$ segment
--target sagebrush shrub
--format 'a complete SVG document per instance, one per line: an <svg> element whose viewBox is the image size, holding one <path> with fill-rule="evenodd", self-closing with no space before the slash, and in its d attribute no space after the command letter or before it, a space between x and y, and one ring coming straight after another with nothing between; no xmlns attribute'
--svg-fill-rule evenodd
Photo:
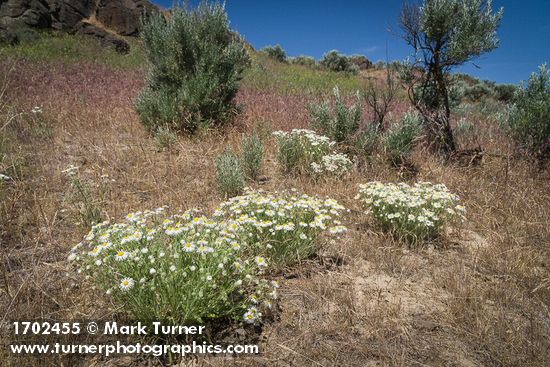
<svg viewBox="0 0 550 367"><path fill-rule="evenodd" d="M546 64L539 67L539 73L533 73L528 80L527 85L517 90L513 100L515 102L510 109L507 119L504 122L504 126L511 132L519 147L526 150L535 156L540 159L550 159L550 76Z"/></svg>
<svg viewBox="0 0 550 367"><path fill-rule="evenodd" d="M332 50L323 55L319 63L322 66L328 70L336 72L345 72L354 73L354 74L358 72L358 67L350 62L347 56L340 54L337 50Z"/></svg>
<svg viewBox="0 0 550 367"><path fill-rule="evenodd" d="M359 127L362 118L360 98L358 92L355 96L355 102L349 107L343 102L338 87L333 87L333 101L334 105L333 109L327 101L320 104L311 104L308 109L310 114L311 126L338 143L350 141L352 136Z"/></svg>
<svg viewBox="0 0 550 367"><path fill-rule="evenodd" d="M338 235L346 231L339 218L344 208L334 200L328 198L323 199L306 195L296 196L286 193L267 194L260 191L249 191L245 195L233 198L222 204L213 216L235 224L244 241L239 244L244 252L250 252L251 256L259 256L266 257L271 265L279 268L292 265L315 254L323 244L320 238L323 234Z"/></svg>
<svg viewBox="0 0 550 367"><path fill-rule="evenodd" d="M252 323L260 318L260 303L269 307L276 294L273 284L258 278L267 263L262 257L251 258L244 255L235 244L239 241L234 229L227 223L213 221L192 211L170 216L163 215L164 207L156 210L128 214L126 222L113 224L103 223L94 226L83 242L74 247L69 257L79 273L86 274L97 287L113 297L114 301L135 319L145 323L156 321L177 325L191 325L215 319L228 317Z"/></svg>
<svg viewBox="0 0 550 367"><path fill-rule="evenodd" d="M290 63L296 65L300 65L312 68L316 66L317 64L316 60L313 57L301 55L293 58L289 59Z"/></svg>
<svg viewBox="0 0 550 367"><path fill-rule="evenodd" d="M261 172L263 161L264 149L264 145L261 137L257 134L254 133L247 137L243 136L241 142L241 163L244 174L249 178L253 180L257 179Z"/></svg>
<svg viewBox="0 0 550 367"><path fill-rule="evenodd" d="M444 184L433 184L426 182L417 183L412 186L404 183L395 184L391 183L371 182L359 186L359 192L356 198L360 200L363 205L383 229L397 234L412 243L437 237L446 223L463 217L465 211L464 207L458 204L460 198L455 194L451 193Z"/></svg>
<svg viewBox="0 0 550 367"><path fill-rule="evenodd" d="M272 46L267 46L261 49L260 51L264 53L270 57L271 58L279 62L285 62L287 57L285 52L280 45L276 44L278 45Z"/></svg>
<svg viewBox="0 0 550 367"><path fill-rule="evenodd" d="M245 186L245 178L242 169L240 158L228 150L221 155L217 157L215 162L216 168L216 180L219 192L225 196L234 196L240 194L243 190Z"/></svg>
<svg viewBox="0 0 550 367"><path fill-rule="evenodd" d="M408 110L403 116L400 123L392 125L385 135L384 140L385 147L391 162L395 164L401 164L410 155L421 132L421 118L419 114L412 110Z"/></svg>
<svg viewBox="0 0 550 367"><path fill-rule="evenodd" d="M243 46L229 30L227 16L222 5L218 4L210 5L203 1L196 9L189 11L180 7L174 7L166 18L160 13L151 15L145 23L141 32L149 65L149 70L145 87L135 101L135 107L144 126L154 132L158 126L167 126L173 129L192 133L201 126L207 127L227 121L237 109L233 102L243 70L249 59Z"/></svg>

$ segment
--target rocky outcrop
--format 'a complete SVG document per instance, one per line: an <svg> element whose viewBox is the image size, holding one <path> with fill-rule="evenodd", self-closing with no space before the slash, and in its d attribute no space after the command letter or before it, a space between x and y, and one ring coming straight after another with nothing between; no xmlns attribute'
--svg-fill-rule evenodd
<svg viewBox="0 0 550 367"><path fill-rule="evenodd" d="M158 10L155 6L146 0L0 0L0 42L16 43L25 33L37 29L52 29L75 33L92 35L98 37L105 43L114 45L121 52L127 51L129 47L126 41L121 36L136 36L139 32L141 14L145 12L149 13Z"/></svg>

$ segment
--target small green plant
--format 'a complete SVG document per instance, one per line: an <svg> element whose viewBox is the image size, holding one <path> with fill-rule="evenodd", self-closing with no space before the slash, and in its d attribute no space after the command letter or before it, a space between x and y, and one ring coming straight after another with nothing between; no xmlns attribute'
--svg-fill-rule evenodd
<svg viewBox="0 0 550 367"><path fill-rule="evenodd" d="M354 150L358 156L366 160L370 160L378 146L380 142L381 137L381 133L376 124L366 124L361 131L357 136L354 141Z"/></svg>
<svg viewBox="0 0 550 367"><path fill-rule="evenodd" d="M546 64L539 67L539 73L533 73L530 77L526 85L518 89L514 97L514 103L510 109L507 117L503 123L504 127L510 131L519 147L534 155L538 159L543 160L550 159L550 76Z"/></svg>
<svg viewBox="0 0 550 367"><path fill-rule="evenodd" d="M399 165L403 163L410 156L421 130L421 118L419 114L412 110L410 110L404 114L399 124L393 124L384 136L384 142L387 153L392 164Z"/></svg>
<svg viewBox="0 0 550 367"><path fill-rule="evenodd" d="M237 231L245 241L240 243L241 250L255 257L260 256L268 258L271 265L277 269L293 265L316 254L323 245L322 238L324 234L337 236L347 231L338 219L345 208L332 199L322 199L305 195L297 196L287 193L281 193L267 194L260 191L248 191L243 196L235 197L222 204L214 213L214 217L235 224Z"/></svg>
<svg viewBox="0 0 550 367"><path fill-rule="evenodd" d="M463 218L465 211L464 207L458 204L459 200L458 196L450 192L444 184L433 184L425 182L416 183L412 186L404 183L395 184L391 183L370 182L359 186L359 192L356 198L360 200L365 208L385 231L391 232L405 239L411 243L415 243L434 238L441 234L444 225L459 218Z"/></svg>
<svg viewBox="0 0 550 367"><path fill-rule="evenodd" d="M109 188L107 183L109 177L105 175L101 177L101 182L96 187L97 191L93 189L80 178L79 169L72 165L63 171L62 172L71 180L71 190L70 199L73 205L78 212L82 222L86 227L90 227L102 221L102 210L105 205L105 201Z"/></svg>
<svg viewBox="0 0 550 367"><path fill-rule="evenodd" d="M243 135L241 142L241 163L243 172L249 179L256 180L259 176L261 172L263 162L264 148L263 142L259 135L253 133L250 136L246 137Z"/></svg>
<svg viewBox="0 0 550 367"><path fill-rule="evenodd" d="M278 45L272 46L267 46L261 49L260 51L264 53L270 57L271 58L279 62L286 62L287 57L285 52L281 47L281 46L277 44Z"/></svg>
<svg viewBox="0 0 550 367"><path fill-rule="evenodd" d="M168 18L161 14L153 14L143 26L141 33L149 63L149 72L145 87L135 101L135 106L141 121L153 133L159 126L166 126L178 131L193 133L200 127L207 128L228 121L238 110L233 102L243 71L248 62L248 57L243 45L230 31L224 7L220 4L210 5L203 1L197 8L189 11L180 7L173 7Z"/></svg>
<svg viewBox="0 0 550 367"><path fill-rule="evenodd" d="M216 180L219 192L223 195L230 197L238 195L242 192L245 186L245 178L243 174L240 158L228 150L216 158Z"/></svg>
<svg viewBox="0 0 550 367"><path fill-rule="evenodd" d="M355 96L355 102L349 107L343 102L338 87L334 87L333 92L334 108L331 108L327 101L317 105L313 104L309 106L311 126L338 143L350 141L352 136L358 129L362 118L360 98L358 92Z"/></svg>
<svg viewBox="0 0 550 367"><path fill-rule="evenodd" d="M261 256L252 257L238 250L243 242L237 235L240 224L215 221L190 211L170 216L164 215L164 207L153 211L147 211L128 214L125 222L114 224L102 223L94 225L84 241L73 248L69 257L77 272L88 275L98 288L111 297L127 313L136 320L149 324L155 321L175 325L194 325L218 319L231 318L249 323L258 322L261 316L260 307L270 307L272 300L276 298L276 283L258 278L269 263Z"/></svg>
<svg viewBox="0 0 550 367"><path fill-rule="evenodd" d="M317 134L313 131L305 129L294 129L290 132L276 131L272 134L277 137L278 149L277 159L284 172L302 173L311 170L311 163L320 161L322 157L330 153L332 147L335 143L325 136Z"/></svg>
<svg viewBox="0 0 550 367"><path fill-rule="evenodd" d="M169 149L173 147L177 142L177 136L175 132L168 127L160 126L156 131L154 137L156 146L159 151L166 148Z"/></svg>
<svg viewBox="0 0 550 367"><path fill-rule="evenodd" d="M278 131L272 133L277 137L278 149L278 161L284 172L303 173L308 173L318 177L328 175L333 175L340 176L349 171L353 165L347 155L333 152L332 147L336 144L326 136L317 134L313 131L304 129L294 129L290 132Z"/></svg>

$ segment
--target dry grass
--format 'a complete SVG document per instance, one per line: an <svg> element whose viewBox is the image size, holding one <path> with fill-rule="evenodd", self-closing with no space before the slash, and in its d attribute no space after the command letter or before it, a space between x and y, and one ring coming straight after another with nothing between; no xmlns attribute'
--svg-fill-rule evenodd
<svg viewBox="0 0 550 367"><path fill-rule="evenodd" d="M303 177L284 177L276 168L273 145L269 147L265 171L268 181L260 186L268 191L292 187L310 194L330 195L352 210L344 221L351 231L343 242L327 247L320 258L286 273L283 280L277 320L263 326L262 356L232 360L217 358L198 360L197 366L547 366L550 362L550 204L550 175L521 160L509 158L506 139L493 130L491 139L481 142L493 153L478 168L444 165L420 150L413 159L419 171L417 179L442 182L460 195L469 213L465 227L451 231L439 242L412 249L381 233L361 211L355 197L358 183L372 180L403 181L401 174L378 158L361 173L356 172L342 180L315 182ZM42 105L52 130L51 137L37 137L23 115L9 128L10 154L24 157L21 179L10 182L1 192L0 217L2 260L0 303L3 327L11 320L36 320L113 319L113 306L84 287L70 287L76 279L67 275L66 253L86 231L66 199L70 185L61 171L71 164L79 165L83 179L91 185L106 173L112 180L103 216L118 219L127 212L167 204L174 210L199 206L211 210L221 199L215 188L213 160L229 144L237 147L241 133L263 119L275 130L307 126L306 104L311 97L245 89L237 97L246 107L234 126L201 137L180 139L174 148L159 152L138 121L130 103L143 84L141 71L117 71L97 65L79 64L70 67L19 62L7 93L8 101L20 111L28 111L35 105ZM80 360L59 356L16 358L2 348L0 358L5 365L114 365L114 361L98 358ZM117 359L123 365L146 365L143 359ZM4 345L10 340L11 330L1 332Z"/></svg>

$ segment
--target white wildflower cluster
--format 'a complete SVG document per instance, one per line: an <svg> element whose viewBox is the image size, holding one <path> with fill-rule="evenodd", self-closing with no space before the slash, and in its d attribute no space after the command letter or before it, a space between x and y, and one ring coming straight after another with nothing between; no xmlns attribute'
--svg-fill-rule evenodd
<svg viewBox="0 0 550 367"><path fill-rule="evenodd" d="M279 162L286 171L311 172L317 175L330 174L340 175L347 171L351 168L351 160L344 154L337 154L332 151L335 142L326 137L311 130L303 129L294 129L290 132L276 131L272 134L277 137L278 145L278 158Z"/></svg>
<svg viewBox="0 0 550 367"><path fill-rule="evenodd" d="M324 151L334 145L335 143L325 136L317 134L315 131L306 129L294 129L289 132L281 131L277 131L273 132L273 135L280 139L284 139L297 138L306 146L315 147L319 150Z"/></svg>
<svg viewBox="0 0 550 367"><path fill-rule="evenodd" d="M266 249L277 248L294 256L302 251L301 246L312 247L317 236L324 230L340 235L346 229L335 219L343 208L331 199L321 200L305 196L297 197L268 195L251 192L246 196L235 198L223 204L213 217L207 217L195 209L168 216L164 207L151 211L129 213L124 222L112 224L105 222L93 226L82 242L72 249L68 259L73 263L78 273L86 274L101 289L125 306L130 314L141 321L169 320L181 324L198 323L210 318L221 317L234 317L251 323L261 319L261 309L272 307L272 303L277 297L277 284L261 277L271 267L273 253Z"/></svg>
<svg viewBox="0 0 550 367"><path fill-rule="evenodd" d="M365 207L382 226L386 230L394 231L413 241L418 241L434 237L439 234L445 223L458 218L464 218L465 208L458 204L460 198L455 194L451 193L444 184L433 184L426 182L417 183L411 186L404 183L395 184L391 183L370 182L359 186L359 193L357 197Z"/></svg>
<svg viewBox="0 0 550 367"><path fill-rule="evenodd" d="M310 166L315 174L321 175L326 174L332 174L337 176L341 176L350 170L352 166L352 162L347 155L340 153L336 153L323 156L320 163L312 162Z"/></svg>
<svg viewBox="0 0 550 367"><path fill-rule="evenodd" d="M323 199L306 195L296 196L286 193L266 194L260 191L248 191L242 196L235 197L222 204L214 214L215 217L222 219L242 232L239 236L246 240L241 244L248 252L267 257L277 266L290 265L310 256L316 252L321 244L319 240L320 235L324 233L338 235L346 231L339 219L344 208L334 200L328 198Z"/></svg>
<svg viewBox="0 0 550 367"><path fill-rule="evenodd" d="M250 308L270 307L276 292L267 281L259 278L268 263L265 258L255 258L237 250L233 244L241 241L233 227L224 222L216 221L191 211L169 216L164 215L165 208L128 214L125 222L113 224L105 223L94 225L82 243L74 247L68 259L73 262L78 272L91 276L98 286L126 307L130 314L142 321L169 320L183 324L202 322L205 318L230 316L242 318L244 311ZM254 322L259 318L260 313L256 312Z"/></svg>

